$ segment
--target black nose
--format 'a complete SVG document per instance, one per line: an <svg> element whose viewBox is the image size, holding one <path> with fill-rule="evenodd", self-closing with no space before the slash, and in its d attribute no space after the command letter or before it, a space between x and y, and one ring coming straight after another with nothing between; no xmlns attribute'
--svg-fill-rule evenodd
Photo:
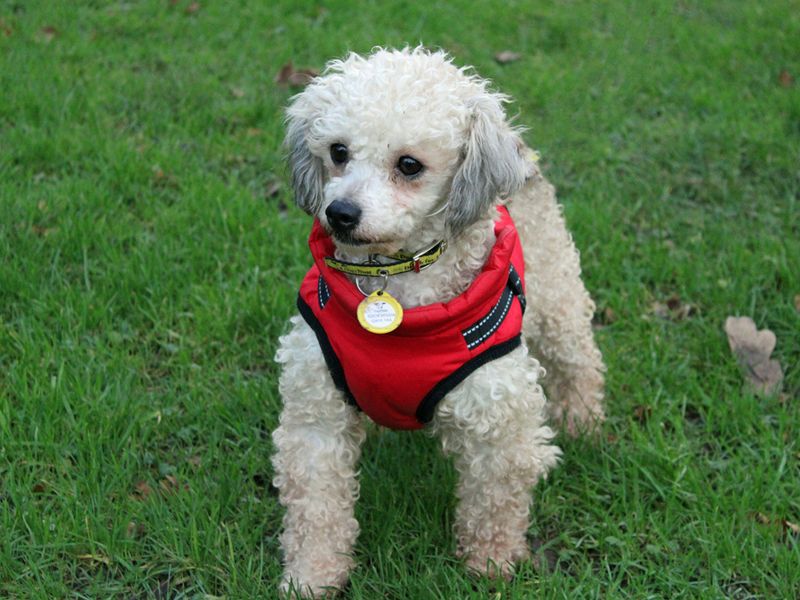
<svg viewBox="0 0 800 600"><path fill-rule="evenodd" d="M344 233L349 232L357 226L360 220L361 210L358 206L347 200L341 199L332 202L327 208L325 213L329 223L335 232Z"/></svg>

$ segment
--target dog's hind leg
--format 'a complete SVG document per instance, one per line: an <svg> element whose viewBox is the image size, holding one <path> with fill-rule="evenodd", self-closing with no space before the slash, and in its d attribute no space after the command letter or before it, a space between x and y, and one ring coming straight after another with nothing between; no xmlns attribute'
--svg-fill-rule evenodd
<svg viewBox="0 0 800 600"><path fill-rule="evenodd" d="M604 367L601 354L594 340L591 321L595 307L582 281L579 255L568 231L552 185L541 179L519 195L509 207L521 237L525 255L527 308L523 324L523 331L533 356L540 360L546 371L543 383L550 401L549 410L554 421L565 426L570 434L593 430L603 419Z"/></svg>
<svg viewBox="0 0 800 600"><path fill-rule="evenodd" d="M360 528L354 517L354 506L358 491L356 468L365 434L359 416L334 386L313 332L299 317L294 317L292 331L281 338L276 360L283 365L279 386L284 405L279 426L272 435L276 450L273 461L275 471L274 484L278 488L280 501L286 508L281 539L285 569L280 591L285 595L292 589L303 596L320 596L345 584L353 564L352 549Z"/></svg>
<svg viewBox="0 0 800 600"><path fill-rule="evenodd" d="M556 464L560 450L549 443L554 434L545 424L545 398L536 380L539 372L538 363L528 358L526 349L522 348L481 367L447 396L437 409L434 431L440 435L444 452L454 456L459 478L457 493L459 503L456 511L455 524L459 555L465 558L468 568L492 576L507 576L513 571L513 565L529 556L526 534L528 529L532 487Z"/></svg>

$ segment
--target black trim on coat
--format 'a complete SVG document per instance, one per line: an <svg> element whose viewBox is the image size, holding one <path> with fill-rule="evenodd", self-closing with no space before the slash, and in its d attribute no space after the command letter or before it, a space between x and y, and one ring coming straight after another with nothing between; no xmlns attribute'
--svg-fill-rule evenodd
<svg viewBox="0 0 800 600"><path fill-rule="evenodd" d="M521 345L521 334L489 348L482 353L469 360L448 376L438 382L423 399L416 409L415 416L421 423L426 424L432 420L436 406L444 397L448 393L478 368L509 353Z"/></svg>

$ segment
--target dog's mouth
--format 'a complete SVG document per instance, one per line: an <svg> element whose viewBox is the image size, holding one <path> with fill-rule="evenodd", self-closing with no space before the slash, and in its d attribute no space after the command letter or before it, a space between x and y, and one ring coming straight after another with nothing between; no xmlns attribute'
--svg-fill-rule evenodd
<svg viewBox="0 0 800 600"><path fill-rule="evenodd" d="M379 240L362 238L354 236L349 233L329 232L338 247L344 250L355 250L361 253L371 254L390 255L398 252L402 244L394 240Z"/></svg>

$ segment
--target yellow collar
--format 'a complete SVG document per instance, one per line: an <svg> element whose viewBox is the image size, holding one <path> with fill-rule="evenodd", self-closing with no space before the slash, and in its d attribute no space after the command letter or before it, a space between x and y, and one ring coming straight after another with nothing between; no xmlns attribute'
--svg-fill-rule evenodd
<svg viewBox="0 0 800 600"><path fill-rule="evenodd" d="M446 249L447 245L446 239L437 242L432 246L413 255L401 254L395 254L386 257L395 261L383 264L377 262L377 255L371 254L365 263L355 263L343 261L330 257L324 257L324 261L327 266L333 269L352 275L374 277L384 277L413 271L418 272L428 267L438 260Z"/></svg>

